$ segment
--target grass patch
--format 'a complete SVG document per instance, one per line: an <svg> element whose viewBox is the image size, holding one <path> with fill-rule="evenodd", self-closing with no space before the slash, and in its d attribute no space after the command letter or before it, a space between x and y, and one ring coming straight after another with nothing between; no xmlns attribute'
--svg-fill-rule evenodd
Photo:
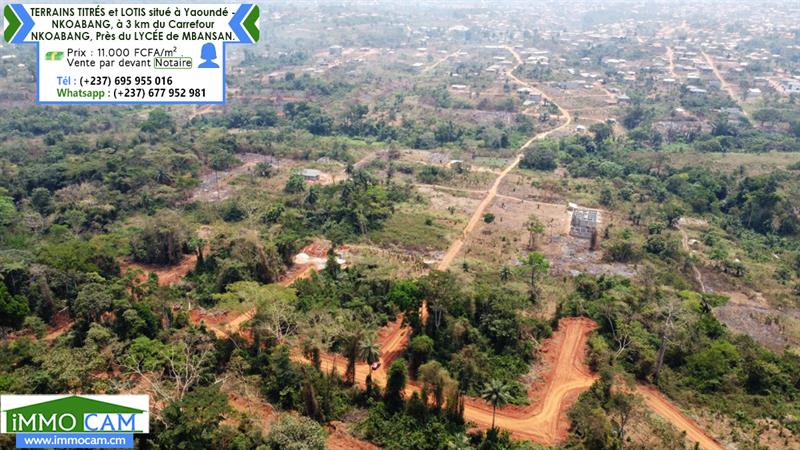
<svg viewBox="0 0 800 450"><path fill-rule="evenodd" d="M420 208L403 208L391 216L385 223L382 229L373 231L368 234L368 238L374 243L380 246L398 246L406 249L420 251L443 250L447 248L450 242L452 219L440 217Z"/></svg>

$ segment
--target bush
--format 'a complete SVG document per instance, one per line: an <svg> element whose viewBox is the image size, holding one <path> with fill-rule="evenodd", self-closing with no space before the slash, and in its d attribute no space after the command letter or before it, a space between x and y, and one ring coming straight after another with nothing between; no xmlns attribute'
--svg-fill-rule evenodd
<svg viewBox="0 0 800 450"><path fill-rule="evenodd" d="M292 174L288 180L284 188L284 192L292 194L295 193L300 193L305 191L305 181L302 175L298 174Z"/></svg>
<svg viewBox="0 0 800 450"><path fill-rule="evenodd" d="M627 263L636 261L641 258L641 254L631 242L627 241L614 241L609 244L607 243L604 257L606 260L614 262Z"/></svg>
<svg viewBox="0 0 800 450"><path fill-rule="evenodd" d="M306 417L297 417L290 414L283 414L276 421L271 424L269 432L266 439L267 445L274 450L324 450L326 447L326 434L323 428L316 422Z"/></svg>

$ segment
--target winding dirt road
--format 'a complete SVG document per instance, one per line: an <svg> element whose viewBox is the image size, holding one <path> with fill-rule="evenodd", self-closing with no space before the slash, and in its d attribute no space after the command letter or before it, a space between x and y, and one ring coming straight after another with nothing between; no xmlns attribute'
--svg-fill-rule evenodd
<svg viewBox="0 0 800 450"><path fill-rule="evenodd" d="M504 178L517 166L524 155L520 153L499 175L481 202L476 209L459 237L454 240L438 265L437 269L443 271L447 269L461 250L466 240L472 232L477 224L479 224L486 210L497 195L497 191ZM571 124L573 119L570 113L552 100L543 93L543 97L555 105L566 120L556 128L545 132L538 133L527 141L520 147L519 151L523 152L536 141L543 139L558 131L563 130ZM506 75L515 82L529 88L535 88L533 85L516 77L513 73L523 62L519 54L512 47L505 46L496 48L502 48L510 52L516 60L516 64L507 71Z"/></svg>
<svg viewBox="0 0 800 450"><path fill-rule="evenodd" d="M560 321L558 329L542 346L549 368L542 382L529 387L529 396L531 404L523 407L513 406L498 409L495 423L498 427L509 430L515 437L549 445L557 444L566 438L569 425L565 412L581 392L589 388L596 378L584 363L587 336L598 326L587 318L565 318ZM388 325L386 334L379 337L379 343L384 352L381 358L381 366L372 373L373 382L383 386L387 382L387 368L405 346L408 340L408 328L400 327L401 319ZM492 424L492 407L481 399L468 397L465 401L464 418L487 430ZM322 370L343 373L346 369L346 359L338 355L326 354L321 356ZM356 382L363 386L370 370L368 364L360 363L356 365ZM410 382L406 390L407 396L420 391L420 386ZM301 356L295 355L295 360L308 362Z"/></svg>
<svg viewBox="0 0 800 450"><path fill-rule="evenodd" d="M567 318L561 320L557 331L544 344L542 350L550 368L543 378L544 383L532 386L529 390L530 405L523 407L506 407L497 411L496 426L509 430L517 438L528 439L541 444L552 445L563 441L567 436L569 425L566 411L574 402L580 393L589 388L597 378L584 363L586 344L589 334L598 326L592 321L585 318ZM492 422L492 409L490 405L479 399L468 398L465 402L465 419L475 423L482 428L488 429Z"/></svg>
<svg viewBox="0 0 800 450"><path fill-rule="evenodd" d="M547 445L556 445L567 437L569 424L566 411L583 391L589 388L597 378L584 363L586 344L589 334L598 326L587 318L564 318L552 337L544 342L542 349L549 368L541 382L529 388L530 405L523 407L511 406L499 409L496 416L496 425L511 432L513 436ZM721 445L654 388L640 384L637 389L651 410L671 423L706 450L725 450ZM382 352L380 368L372 372L373 383L386 385L388 366L402 354L408 343L410 330L402 325L402 317L382 329L377 340ZM517 165L523 156L521 152L499 175L473 214L459 238L454 241L436 268L446 270L463 247L464 243L481 219L485 211L497 195L497 190L503 180ZM484 429L489 428L492 422L492 408L484 401L474 398L466 398L464 414L465 419ZM554 102L565 120L559 127L535 135L519 148L522 152L535 142L568 127L574 120L569 112ZM346 359L336 354L322 354L320 367L327 372L345 373ZM252 317L254 310L249 310L226 325L224 335L236 333L241 325ZM523 62L513 47L501 47L512 53L517 63L506 75L522 86L534 87L512 74ZM370 369L367 364L359 363L356 367L356 382L363 386ZM419 386L412 383L406 389L407 395L420 390ZM293 357L296 361L309 362L297 352ZM293 277L283 281L287 285L294 281Z"/></svg>
<svg viewBox="0 0 800 450"><path fill-rule="evenodd" d="M568 435L569 421L565 413L581 393L589 388L597 378L584 363L588 336L598 325L591 320L586 318L563 318L551 338L543 342L542 351L548 368L539 381L528 388L530 404L526 406L508 406L497 410L496 426L509 431L515 438L528 440L545 445L555 445L564 441ZM703 450L725 450L721 445L681 411L653 386L638 384L637 390L650 410L658 415L681 431L685 431L688 439L699 444ZM380 367L372 373L373 382L379 385L385 385L387 380L387 369L394 360L401 355L408 342L409 329L402 326L402 317L383 328L377 342L383 350ZM464 418L483 429L490 429L492 421L492 407L479 398L467 397L465 401ZM327 372L334 370L342 375L346 369L346 361L344 357L334 354L322 354L321 359L321 369ZM357 363L356 368L356 382L363 387L370 368L366 363ZM420 385L410 381L406 389L406 396L420 392ZM293 358L299 362L309 362L303 357L296 353Z"/></svg>

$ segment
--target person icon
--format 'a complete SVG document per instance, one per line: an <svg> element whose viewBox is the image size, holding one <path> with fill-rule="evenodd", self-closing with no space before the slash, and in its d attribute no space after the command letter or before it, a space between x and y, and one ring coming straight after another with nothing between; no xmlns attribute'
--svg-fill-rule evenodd
<svg viewBox="0 0 800 450"><path fill-rule="evenodd" d="M198 68L206 69L207 68L219 68L219 65L217 63L213 62L217 57L215 46L213 43L207 43L202 46L201 53L201 59L205 61L199 65Z"/></svg>

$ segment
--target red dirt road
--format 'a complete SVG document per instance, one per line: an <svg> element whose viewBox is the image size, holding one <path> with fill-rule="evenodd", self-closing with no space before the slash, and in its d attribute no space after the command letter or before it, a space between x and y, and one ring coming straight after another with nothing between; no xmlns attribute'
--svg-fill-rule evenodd
<svg viewBox="0 0 800 450"><path fill-rule="evenodd" d="M195 268L197 260L197 254L189 254L183 256L182 260L176 265L170 266L164 266L134 263L128 258L120 260L121 273L124 273L130 270L141 270L143 273L139 280L146 281L149 273L157 274L159 286L166 286L179 283L189 272Z"/></svg>
<svg viewBox="0 0 800 450"><path fill-rule="evenodd" d="M697 442L702 449L707 450L724 450L724 447L715 439L707 434L692 420L686 416L659 391L654 386L639 384L637 387L637 391L644 399L645 404L654 412L663 418L681 431L685 431L688 439L693 442Z"/></svg>
<svg viewBox="0 0 800 450"><path fill-rule="evenodd" d="M586 343L588 336L598 325L586 318L567 318L560 321L558 330L544 344L543 351L549 364L549 369L542 382L529 388L530 405L523 407L507 407L497 411L496 423L498 427L509 430L516 438L529 439L540 444L553 445L563 441L567 436L569 421L566 416L566 411L574 402L580 393L589 388L597 378L584 363ZM482 400L470 398L465 401L465 418L483 428L490 428L492 421L492 407Z"/></svg>
<svg viewBox="0 0 800 450"><path fill-rule="evenodd" d="M540 381L529 387L528 394L531 403L526 406L508 406L497 411L496 425L511 432L517 439L526 439L545 445L555 445L565 440L568 433L569 421L565 413L574 403L580 393L588 389L597 378L584 363L588 335L598 326L588 318L566 318L561 320L552 337L543 343L542 351L548 369ZM637 391L651 410L681 431L685 431L689 440L699 443L701 448L707 450L725 450L716 440L707 434L691 419L685 415L653 386L637 385ZM375 384L386 385L387 368L395 358L401 354L408 341L409 328L401 327L402 318L386 326L379 335L379 344L382 350L381 367L371 373ZM492 421L492 407L480 399L470 397L465 400L464 418L483 429L489 429ZM328 372L334 369L342 375L346 370L346 359L339 355L325 354L321 356L323 370ZM359 363L356 367L356 382L363 386L370 368L365 364ZM419 391L419 385L410 383L406 390L406 396ZM295 360L307 362L301 355L295 355Z"/></svg>
<svg viewBox="0 0 800 450"><path fill-rule="evenodd" d="M496 426L509 430L515 437L549 445L557 444L566 438L569 424L565 412L572 405L579 394L590 386L596 378L583 362L588 334L597 327L595 323L586 318L567 318L560 321L558 330L545 343L543 349L550 367L543 381L532 386L529 390L531 405L523 407L511 406L497 410ZM384 386L386 380L386 369L391 360L387 355L396 356L398 350L403 348L408 338L406 329L397 327L399 321L388 326L391 331L379 339L384 352L381 367L373 373L373 381ZM467 398L465 402L465 419L484 429L490 428L492 419L492 408L480 399ZM344 373L346 366L346 359L337 355L322 355L322 369L329 372L334 366L337 372ZM365 364L361 363L356 365L356 381L363 386L369 367ZM407 395L420 390L418 386L410 384L407 389Z"/></svg>

